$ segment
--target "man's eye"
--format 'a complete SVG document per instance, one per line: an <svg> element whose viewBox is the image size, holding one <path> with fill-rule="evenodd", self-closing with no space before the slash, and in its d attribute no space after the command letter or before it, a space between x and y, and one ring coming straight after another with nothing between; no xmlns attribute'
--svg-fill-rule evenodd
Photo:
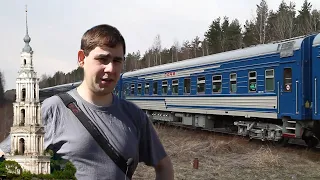
<svg viewBox="0 0 320 180"><path fill-rule="evenodd" d="M114 60L114 62L121 63L123 61L119 60Z"/></svg>
<svg viewBox="0 0 320 180"><path fill-rule="evenodd" d="M105 58L97 58L98 61L105 62L109 60Z"/></svg>

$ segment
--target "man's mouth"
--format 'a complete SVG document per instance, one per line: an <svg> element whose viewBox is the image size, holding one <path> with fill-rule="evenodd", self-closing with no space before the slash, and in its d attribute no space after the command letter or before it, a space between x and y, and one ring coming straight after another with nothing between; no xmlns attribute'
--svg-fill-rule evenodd
<svg viewBox="0 0 320 180"><path fill-rule="evenodd" d="M102 84L106 84L106 85L111 83L114 81L112 79L108 78L101 78L101 82Z"/></svg>

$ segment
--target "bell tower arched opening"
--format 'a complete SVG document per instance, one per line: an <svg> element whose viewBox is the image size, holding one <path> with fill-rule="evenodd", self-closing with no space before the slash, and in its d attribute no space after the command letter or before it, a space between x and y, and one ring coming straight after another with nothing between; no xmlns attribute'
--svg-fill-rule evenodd
<svg viewBox="0 0 320 180"><path fill-rule="evenodd" d="M38 124L39 126L40 123L38 119L38 116L39 110L37 106L36 111L35 120L36 124Z"/></svg>
<svg viewBox="0 0 320 180"><path fill-rule="evenodd" d="M23 155L25 151L25 140L22 138L20 138L19 141L19 146L18 153L21 155Z"/></svg>
<svg viewBox="0 0 320 180"><path fill-rule="evenodd" d="M22 99L20 100L25 101L26 95L26 89L24 87L22 90Z"/></svg>
<svg viewBox="0 0 320 180"><path fill-rule="evenodd" d="M40 154L41 149L40 148L41 142L40 144L41 138L39 136L37 139L37 150Z"/></svg>
<svg viewBox="0 0 320 180"><path fill-rule="evenodd" d="M21 109L21 116L20 125L23 126L24 126L25 122L25 116L26 118L25 109Z"/></svg>
<svg viewBox="0 0 320 180"><path fill-rule="evenodd" d="M33 98L36 99L36 84L34 84L34 89L33 90L34 94Z"/></svg>

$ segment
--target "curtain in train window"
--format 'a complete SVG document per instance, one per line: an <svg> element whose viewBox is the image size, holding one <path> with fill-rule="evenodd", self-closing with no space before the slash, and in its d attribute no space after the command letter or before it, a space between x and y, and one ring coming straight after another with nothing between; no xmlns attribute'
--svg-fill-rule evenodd
<svg viewBox="0 0 320 180"><path fill-rule="evenodd" d="M221 92L222 77L221 75L215 75L217 76L213 76L212 81L212 91L215 93Z"/></svg>
<svg viewBox="0 0 320 180"><path fill-rule="evenodd" d="M184 93L190 93L190 78L185 78L184 81Z"/></svg>
<svg viewBox="0 0 320 180"><path fill-rule="evenodd" d="M172 83L172 94L178 94L178 80L176 79L177 80L173 80Z"/></svg>
<svg viewBox="0 0 320 180"><path fill-rule="evenodd" d="M168 90L168 85L167 81L163 81L162 84L162 94L165 94L163 95L167 94Z"/></svg>
<svg viewBox="0 0 320 180"><path fill-rule="evenodd" d="M205 76L200 76L199 78L198 76L197 83L197 92L200 93L204 93L205 91Z"/></svg>
<svg viewBox="0 0 320 180"><path fill-rule="evenodd" d="M158 94L158 82L154 82L153 85L153 94Z"/></svg>
<svg viewBox="0 0 320 180"><path fill-rule="evenodd" d="M235 93L237 89L237 74L236 73L232 73L231 75L230 73L230 91L231 93Z"/></svg>
<svg viewBox="0 0 320 180"><path fill-rule="evenodd" d="M142 89L142 84L140 83L138 83L137 90L138 90L137 95L141 95L142 90L141 87Z"/></svg>
<svg viewBox="0 0 320 180"><path fill-rule="evenodd" d="M147 95L149 95L149 83L145 83L145 90L144 94Z"/></svg>
<svg viewBox="0 0 320 180"><path fill-rule="evenodd" d="M131 84L131 88L130 95L134 95L135 91L135 84Z"/></svg>
<svg viewBox="0 0 320 180"><path fill-rule="evenodd" d="M274 70L272 69L267 69L265 72L265 89L267 92L270 91L274 91Z"/></svg>

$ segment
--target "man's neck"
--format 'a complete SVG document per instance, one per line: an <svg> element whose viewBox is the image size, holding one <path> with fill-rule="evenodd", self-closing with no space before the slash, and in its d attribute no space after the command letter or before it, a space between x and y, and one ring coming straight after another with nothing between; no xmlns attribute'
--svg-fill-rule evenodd
<svg viewBox="0 0 320 180"><path fill-rule="evenodd" d="M85 83L86 82L84 82L80 84L77 89L76 89L78 93L83 99L92 104L99 106L109 106L111 105L113 100L113 96L112 93L110 93L104 96L98 96L93 93L88 87Z"/></svg>

